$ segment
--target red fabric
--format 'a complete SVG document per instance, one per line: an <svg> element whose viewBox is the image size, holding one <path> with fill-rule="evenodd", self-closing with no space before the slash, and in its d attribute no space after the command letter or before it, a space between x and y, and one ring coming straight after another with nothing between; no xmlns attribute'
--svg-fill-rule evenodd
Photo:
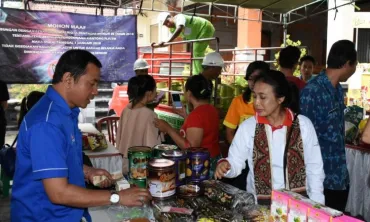
<svg viewBox="0 0 370 222"><path fill-rule="evenodd" d="M219 113L217 109L213 106L209 104L205 104L197 107L189 114L180 130L180 134L186 139L186 130L189 128L203 128L203 137L201 147L208 149L211 157L215 157L220 154L219 143Z"/></svg>
<svg viewBox="0 0 370 222"><path fill-rule="evenodd" d="M290 127L292 124L294 116L293 112L289 109L286 109L286 115L285 117L282 125L278 126L275 127L270 124L266 117L260 116L256 112L256 119L258 124L267 124L271 126L273 132L274 130L280 129L284 126Z"/></svg>
<svg viewBox="0 0 370 222"><path fill-rule="evenodd" d="M291 82L295 84L298 88L300 90L301 90L305 87L306 83L302 80L297 77L293 76L287 76L286 79Z"/></svg>

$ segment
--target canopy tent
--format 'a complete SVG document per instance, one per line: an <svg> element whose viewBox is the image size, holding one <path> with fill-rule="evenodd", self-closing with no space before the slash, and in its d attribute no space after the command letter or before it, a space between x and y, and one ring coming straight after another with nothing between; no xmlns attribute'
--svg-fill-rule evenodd
<svg viewBox="0 0 370 222"><path fill-rule="evenodd" d="M155 11L159 12L163 11L167 11L174 14L181 13L205 17L210 17L225 18L237 20L246 20L260 22L273 23L283 25L288 25L301 20L344 6L358 2L366 1L368 0L350 0L346 3L341 5L337 5L333 8L323 10L320 6L328 2L330 0L25 0L25 5L27 10L27 3L31 1L35 3L58 4L107 8L122 9L131 9L139 13L143 11ZM250 19L238 16L238 7L260 10L262 15L263 12L268 19L262 19L261 15L259 19ZM219 7L227 7L227 11L222 15L213 13L215 9L219 8L222 12L223 10ZM207 13L198 13L202 7L202 11L207 11ZM158 7L158 5L165 5L169 8ZM205 6L209 9L204 10Z"/></svg>
<svg viewBox="0 0 370 222"><path fill-rule="evenodd" d="M303 6L310 3L311 4L317 2L322 2L322 0L319 1L315 0L217 0L213 1L201 0L192 0L193 2L204 3L214 3L225 4L234 5L239 7L255 9L266 10L273 13L283 14L295 9Z"/></svg>

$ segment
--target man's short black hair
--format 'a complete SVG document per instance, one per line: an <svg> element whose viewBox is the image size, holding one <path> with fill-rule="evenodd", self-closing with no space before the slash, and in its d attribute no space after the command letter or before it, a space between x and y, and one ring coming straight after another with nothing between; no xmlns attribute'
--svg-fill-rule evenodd
<svg viewBox="0 0 370 222"><path fill-rule="evenodd" d="M70 72L72 75L75 81L78 81L79 77L83 75L85 71L88 64L88 63L92 63L98 67L99 68L103 67L102 66L101 62L94 55L89 52L85 50L69 50L64 53L60 58L56 66L53 77L52 82L52 84L56 84L62 81L63 76L66 72Z"/></svg>
<svg viewBox="0 0 370 222"><path fill-rule="evenodd" d="M300 64L301 66L303 62L308 61L312 62L314 66L316 63L316 62L314 58L315 57L309 56L311 55L307 55L303 57L300 59Z"/></svg>
<svg viewBox="0 0 370 222"><path fill-rule="evenodd" d="M357 55L355 47L355 45L352 41L346 40L342 40L335 42L331 48L328 57L327 64L327 68L338 69L342 68L346 63L348 60L350 63L350 65L354 65L356 63L357 59Z"/></svg>
<svg viewBox="0 0 370 222"><path fill-rule="evenodd" d="M279 63L280 67L285 68L292 69L298 63L301 53L300 49L298 47L292 46L287 46L287 47L281 50L279 54Z"/></svg>

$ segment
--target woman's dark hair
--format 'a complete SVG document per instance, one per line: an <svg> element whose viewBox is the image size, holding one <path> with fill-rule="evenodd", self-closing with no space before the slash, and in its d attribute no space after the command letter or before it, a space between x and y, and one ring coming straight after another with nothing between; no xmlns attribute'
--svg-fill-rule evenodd
<svg viewBox="0 0 370 222"><path fill-rule="evenodd" d="M36 91L32 91L29 95L23 98L21 104L20 112L18 120L18 128L19 128L24 118L24 117L28 112L41 98L41 97L45 95L45 93L43 92Z"/></svg>
<svg viewBox="0 0 370 222"><path fill-rule="evenodd" d="M286 79L285 75L279 71L271 70L268 71L263 73L262 73L256 78L255 83L260 82L262 82L269 85L273 88L274 93L277 98L280 98L285 97L285 98L282 104L283 107L291 109L293 112L298 113L299 109L299 105L298 107L299 101L299 91L297 87L292 83L289 83Z"/></svg>
<svg viewBox="0 0 370 222"><path fill-rule="evenodd" d="M194 97L198 100L208 100L211 98L212 92L212 86L210 81L206 79L201 75L196 75L189 78L188 79L185 85L185 91L190 91Z"/></svg>
<svg viewBox="0 0 370 222"><path fill-rule="evenodd" d="M313 63L314 66L316 63L315 59L313 59L315 58L309 55L307 55L303 57L300 59L299 65L300 64L301 66L304 61L309 61Z"/></svg>
<svg viewBox="0 0 370 222"><path fill-rule="evenodd" d="M63 75L69 71L72 75L75 81L78 81L79 77L83 75L89 62L95 65L99 68L103 67L102 66L101 62L94 55L87 51L83 50L69 50L64 53L60 58L55 68L54 75L53 74L52 84L56 84L62 81Z"/></svg>
<svg viewBox="0 0 370 222"><path fill-rule="evenodd" d="M154 91L156 87L156 83L153 77L149 75L140 75L131 78L128 83L128 89L127 94L128 92L129 99L132 104L132 108L133 107L144 98L146 92L150 91Z"/></svg>
<svg viewBox="0 0 370 222"><path fill-rule="evenodd" d="M350 65L354 65L357 60L357 55L354 43L348 40L341 40L334 43L329 52L327 63L327 67L330 68L335 69L339 69L343 67L346 63L348 60L350 63Z"/></svg>
<svg viewBox="0 0 370 222"><path fill-rule="evenodd" d="M251 63L247 66L245 79L247 80L250 78L251 74L258 70L261 72L267 72L270 68L268 64L266 62L262 61L255 61ZM242 96L245 103L249 103L250 101L252 91L251 90L249 86L245 89L245 90Z"/></svg>

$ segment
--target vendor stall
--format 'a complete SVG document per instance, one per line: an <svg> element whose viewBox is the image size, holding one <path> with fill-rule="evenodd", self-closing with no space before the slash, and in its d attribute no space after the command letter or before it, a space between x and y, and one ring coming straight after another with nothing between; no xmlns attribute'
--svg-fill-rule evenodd
<svg viewBox="0 0 370 222"><path fill-rule="evenodd" d="M94 208L89 209L93 221L110 221L114 222L129 221L146 221L175 222L183 221L188 222L196 221L205 222L223 222L264 221L314 221L327 222L331 221L336 222L355 222L360 220L346 216L341 212L334 210L322 205L318 204L299 194L284 190L273 191L271 206L263 206L255 204L255 198L253 195L224 183L220 181L212 180L206 180L198 185L190 184L186 185L186 189L177 189L177 195L163 200L154 199L151 204L132 208L120 206L114 206Z"/></svg>

